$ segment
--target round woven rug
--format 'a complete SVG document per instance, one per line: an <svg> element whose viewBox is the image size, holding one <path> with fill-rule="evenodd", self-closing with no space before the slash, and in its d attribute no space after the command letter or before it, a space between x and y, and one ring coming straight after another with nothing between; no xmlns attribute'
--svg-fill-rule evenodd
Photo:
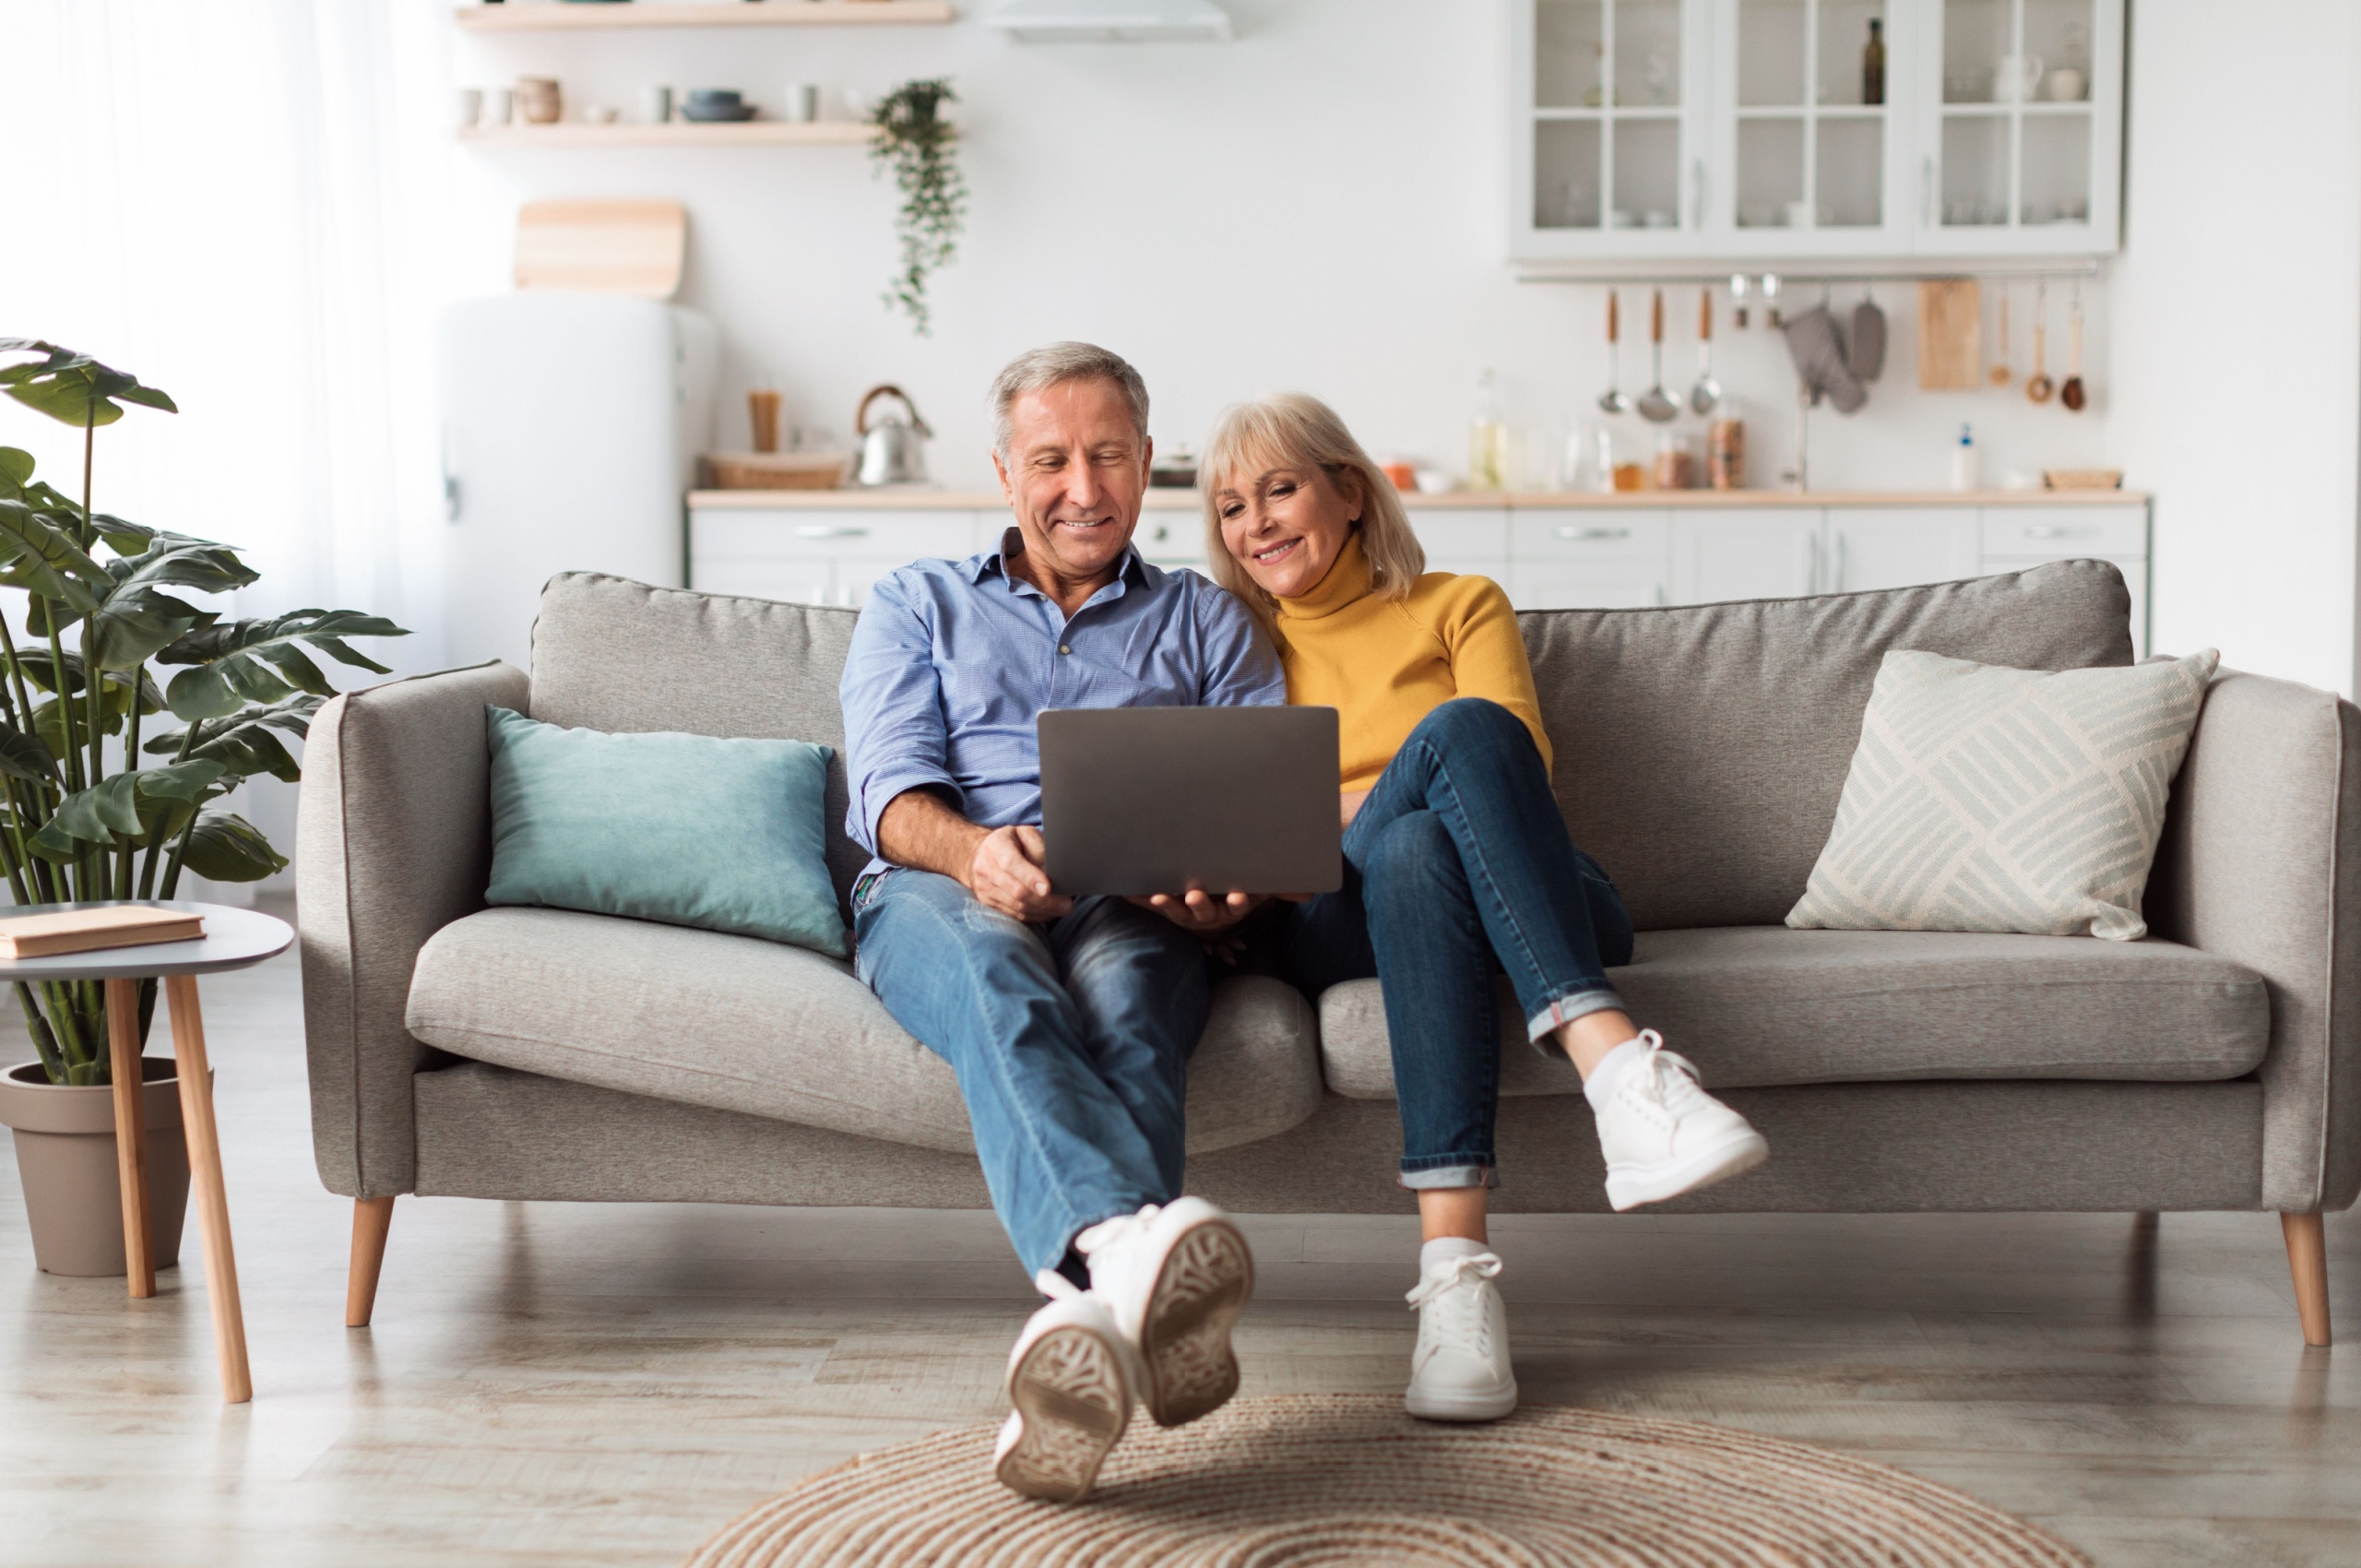
<svg viewBox="0 0 2361 1568"><path fill-rule="evenodd" d="M1198 1424L1166 1431L1138 1416L1086 1503L1068 1506L1021 1499L998 1485L989 1467L996 1425L948 1431L854 1458L753 1509L718 1533L690 1560L689 1568L764 1568L789 1564L902 1564L990 1568L1276 1568L1283 1564L1430 1564L1443 1568L1522 1568L1595 1563L1643 1568L2088 1568L2081 1553L2021 1519L1898 1469L1728 1428L1533 1405L1501 1423L1452 1429L1409 1420L1395 1396L1327 1396L1240 1400Z"/></svg>

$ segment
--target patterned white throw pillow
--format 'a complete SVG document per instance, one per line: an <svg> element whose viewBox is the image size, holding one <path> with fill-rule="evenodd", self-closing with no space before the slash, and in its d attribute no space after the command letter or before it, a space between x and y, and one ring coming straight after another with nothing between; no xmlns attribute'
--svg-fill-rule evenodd
<svg viewBox="0 0 2361 1568"><path fill-rule="evenodd" d="M2140 665L2047 672L1983 665L1922 651L1888 652L1878 672L1830 837L1787 923L1790 928L2088 934L2123 941L2145 935L2141 900L2166 814L2171 783L2181 764L2220 654L2213 650Z"/></svg>

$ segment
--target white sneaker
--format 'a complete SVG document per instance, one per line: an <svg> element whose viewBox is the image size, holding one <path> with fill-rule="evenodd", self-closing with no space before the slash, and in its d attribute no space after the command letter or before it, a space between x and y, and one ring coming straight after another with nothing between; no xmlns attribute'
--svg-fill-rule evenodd
<svg viewBox="0 0 2361 1568"><path fill-rule="evenodd" d="M1503 1301L1492 1281L1504 1266L1497 1255L1488 1252L1440 1261L1426 1268L1406 1300L1419 1313L1419 1325L1406 1407L1411 1416L1432 1420L1487 1421L1507 1416L1517 1407L1518 1391L1510 1360Z"/></svg>
<svg viewBox="0 0 2361 1568"><path fill-rule="evenodd" d="M1625 1066L1603 1105L1596 1107L1596 1125L1608 1169L1606 1186L1612 1208L1619 1211L1679 1196L1750 1170L1768 1158L1768 1143L1742 1116L1703 1091L1695 1067L1682 1057L1664 1050L1661 1037L1650 1029L1638 1037L1645 1053Z"/></svg>
<svg viewBox="0 0 2361 1568"><path fill-rule="evenodd" d="M1054 1273L1045 1272L1038 1280L1053 1298L1032 1315L1011 1353L1005 1388L1013 1408L1001 1431L994 1455L995 1475L1003 1484L1024 1495L1066 1503L1078 1502L1089 1492L1101 1466L1127 1427L1137 1380L1135 1355L1103 1303Z"/></svg>
<svg viewBox="0 0 2361 1568"><path fill-rule="evenodd" d="M1105 1302L1119 1329L1136 1348L1145 1368L1141 1395L1158 1425L1175 1427L1207 1414L1226 1402L1239 1387L1239 1371L1230 1341L1231 1328L1252 1291L1252 1260L1241 1232L1217 1207L1198 1197L1183 1197L1168 1206L1146 1206L1136 1214L1111 1218L1081 1231L1074 1245L1089 1264L1093 1295Z"/></svg>

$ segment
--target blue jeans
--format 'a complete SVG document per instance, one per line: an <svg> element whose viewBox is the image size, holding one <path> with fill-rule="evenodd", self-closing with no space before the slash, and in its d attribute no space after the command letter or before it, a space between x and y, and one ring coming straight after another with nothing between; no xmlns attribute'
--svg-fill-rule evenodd
<svg viewBox="0 0 2361 1568"><path fill-rule="evenodd" d="M1080 899L1068 916L1035 927L985 908L955 879L914 869L894 869L867 883L856 899L857 970L901 1026L955 1067L995 1209L1028 1273L1074 1265L1068 1252L1074 1234L1097 1221L1180 1196L1182 1182L1186 1063L1208 1019L1210 984L1203 944L1160 916L1109 897Z"/></svg>
<svg viewBox="0 0 2361 1568"><path fill-rule="evenodd" d="M1410 734L1344 834L1345 886L1278 915L1262 944L1277 970L1314 1003L1333 984L1375 976L1382 980L1404 1145L1400 1180L1409 1188L1492 1185L1500 1044L1493 977L1505 969L1536 1045L1563 1022L1622 1004L1605 970L1631 961L1631 922L1604 870L1572 845L1530 732L1501 706L1467 697L1440 705Z"/></svg>

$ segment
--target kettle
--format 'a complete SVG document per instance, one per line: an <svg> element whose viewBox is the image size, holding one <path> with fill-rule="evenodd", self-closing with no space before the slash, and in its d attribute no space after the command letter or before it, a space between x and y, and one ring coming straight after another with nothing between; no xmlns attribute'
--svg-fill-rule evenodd
<svg viewBox="0 0 2361 1568"><path fill-rule="evenodd" d="M864 395L856 412L855 433L860 443L856 481L860 487L923 483L927 481L920 442L933 434L902 389L886 383L873 387ZM868 413L876 399L889 397L898 402L908 417L908 422L889 412L872 424Z"/></svg>

